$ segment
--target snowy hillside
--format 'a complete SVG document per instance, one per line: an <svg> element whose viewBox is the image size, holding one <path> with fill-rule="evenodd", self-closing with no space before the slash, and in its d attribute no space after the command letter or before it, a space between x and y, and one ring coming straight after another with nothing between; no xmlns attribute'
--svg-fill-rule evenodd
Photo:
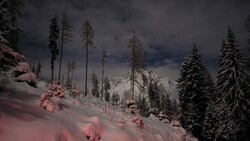
<svg viewBox="0 0 250 141"><path fill-rule="evenodd" d="M127 73L119 77L117 77L111 80L111 94L115 92L116 92L120 95L121 99L124 95L124 92L130 90L131 84L129 73ZM167 93L170 97L170 99L174 100L178 100L178 95L176 87L176 82L171 80L170 79L165 77L161 78L158 77L155 73L151 72L151 78L155 81L159 81L159 84L162 84L164 87ZM135 90L135 95L138 97L140 93L139 87L136 83ZM139 84L143 84L142 76L140 75L137 76L137 81ZM144 71L146 77L148 81L150 77L150 72L148 71ZM146 88L148 87L148 83L147 82Z"/></svg>
<svg viewBox="0 0 250 141"><path fill-rule="evenodd" d="M125 141L193 141L196 139L192 139L186 134L185 130L173 121L172 124L163 123L158 120L153 120L142 118L139 116L135 116L122 112L116 107L107 105L98 99L93 99L90 103L88 98L82 98L80 103L78 100L69 97L67 90L64 98L60 99L52 97L53 104L59 104L55 111L51 113L40 107L40 96L48 89L46 82L38 82L38 88L34 88L23 82L16 82L10 75L0 74L0 135L1 141L47 141ZM138 123L138 119L142 119L143 122Z"/></svg>

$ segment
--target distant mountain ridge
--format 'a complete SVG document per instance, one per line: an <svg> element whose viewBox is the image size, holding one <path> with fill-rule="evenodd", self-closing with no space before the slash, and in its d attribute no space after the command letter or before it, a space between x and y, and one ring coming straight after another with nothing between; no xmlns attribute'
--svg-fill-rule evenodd
<svg viewBox="0 0 250 141"><path fill-rule="evenodd" d="M147 71L143 71L143 72L145 76L149 83L149 81L150 76L153 81L158 81L159 83L157 84L162 84L165 89L166 93L169 95L171 100L177 100L178 102L178 93L176 87L176 82L169 79L170 78L164 77L161 78L153 72ZM115 93L114 92L119 94L120 97L123 98L126 91L129 92L131 87L130 74L130 72L129 72L127 73L126 73L121 76L111 79L111 94ZM137 73L136 76L137 84L135 84L135 96L138 97L139 97L140 92L138 82L141 86L143 84L143 80L142 75ZM144 88L147 90L148 84L148 83L147 83ZM147 97L147 92L145 92L145 96Z"/></svg>

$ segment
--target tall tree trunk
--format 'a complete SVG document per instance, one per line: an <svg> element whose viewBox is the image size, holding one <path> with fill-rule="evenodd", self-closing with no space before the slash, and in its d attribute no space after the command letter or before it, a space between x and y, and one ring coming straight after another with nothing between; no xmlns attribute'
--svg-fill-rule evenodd
<svg viewBox="0 0 250 141"><path fill-rule="evenodd" d="M63 49L64 35L63 37L64 31L62 31L63 33L62 32L61 43L61 47L60 58L59 71L58 81L60 82L61 80L60 81L61 71L62 59L63 53Z"/></svg>
<svg viewBox="0 0 250 141"><path fill-rule="evenodd" d="M85 74L86 72L85 77L85 97L87 94L87 83L88 69L88 46L86 43L86 70Z"/></svg>
<svg viewBox="0 0 250 141"><path fill-rule="evenodd" d="M54 65L52 60L52 64L51 69L52 70L51 77L51 81L53 81L54 73Z"/></svg>
<svg viewBox="0 0 250 141"><path fill-rule="evenodd" d="M135 59L134 61L135 57L134 43L134 37L133 35L133 40L132 53L132 98L134 101L134 88L135 74Z"/></svg>
<svg viewBox="0 0 250 141"><path fill-rule="evenodd" d="M104 60L105 62L104 57L103 55L102 66L102 76L101 89L101 100L103 100L103 80L104 78L103 79L104 75L104 62L105 64Z"/></svg>
<svg viewBox="0 0 250 141"><path fill-rule="evenodd" d="M72 69L71 76L71 84L73 87L73 77L74 69Z"/></svg>

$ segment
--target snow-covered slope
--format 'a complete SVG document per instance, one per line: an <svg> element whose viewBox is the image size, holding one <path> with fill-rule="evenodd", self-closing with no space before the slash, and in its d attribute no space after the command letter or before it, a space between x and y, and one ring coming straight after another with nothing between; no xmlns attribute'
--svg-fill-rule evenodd
<svg viewBox="0 0 250 141"><path fill-rule="evenodd" d="M195 139L190 138L185 132L183 128L174 126L170 124L159 122L161 121L147 119L131 115L120 111L119 108L108 105L97 99L90 101L88 97L81 99L81 102L71 98L66 94L64 98L60 102L60 108L53 113L47 111L40 107L40 97L46 90L46 83L42 82L37 83L38 88L34 88L23 82L17 82L12 78L8 78L9 75L4 75L0 73L0 140L3 141L185 141L195 141ZM134 122L136 118L142 118L144 125L142 129L137 127L138 122Z"/></svg>
<svg viewBox="0 0 250 141"><path fill-rule="evenodd" d="M147 71L143 71L148 81L150 77L155 81L159 81L159 84L162 84L164 87L167 93L165 94L169 94L170 98L170 99L174 100L178 100L178 95L176 87L176 82L169 79L170 78L162 77L163 78L158 77L155 73ZM129 91L131 87L130 74L128 73L125 74L119 77L117 77L111 80L111 94L115 92L119 94L121 98L124 96L124 92L127 91ZM140 92L138 83L137 85L136 83L135 90L135 95L138 96L139 96ZM137 78L137 82L141 84L143 84L142 76L140 75L138 75ZM147 82L146 89L148 85L148 83Z"/></svg>

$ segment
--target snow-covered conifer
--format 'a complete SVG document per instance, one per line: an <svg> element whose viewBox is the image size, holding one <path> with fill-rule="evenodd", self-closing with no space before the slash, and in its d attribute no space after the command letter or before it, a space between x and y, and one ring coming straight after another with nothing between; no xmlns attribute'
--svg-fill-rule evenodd
<svg viewBox="0 0 250 141"><path fill-rule="evenodd" d="M217 77L217 81L218 105L224 105L223 109L230 108L222 114L216 113L214 117L221 119L226 115L231 115L230 124L239 126L232 129L235 131L231 131L231 125L227 128L223 128L223 132L227 132L225 137L223 134L217 134L214 136L219 136L220 138L228 138L230 139L237 138L241 140L246 140L246 131L249 130L250 101L250 97L248 91L247 75L245 69L245 60L240 52L239 45L238 41L235 38L235 36L230 27L228 31L226 39L222 46L221 53L219 60L219 68ZM216 122L215 131L221 130L221 126L227 125L229 121L225 120L220 121ZM216 111L219 112L223 112L223 111Z"/></svg>
<svg viewBox="0 0 250 141"><path fill-rule="evenodd" d="M186 58L184 64L183 62L182 68L180 72L180 77L178 80L178 85L177 87L179 91L179 93L181 113L180 122L181 120L182 125L187 131L191 133L196 137L200 139L202 138L201 133L202 135L202 130L203 122L205 117L205 113L207 106L208 99L208 95L206 91L205 82L205 72L207 71L201 59L201 55L198 52L198 48L197 50L196 45L195 44L191 54L188 58Z"/></svg>

